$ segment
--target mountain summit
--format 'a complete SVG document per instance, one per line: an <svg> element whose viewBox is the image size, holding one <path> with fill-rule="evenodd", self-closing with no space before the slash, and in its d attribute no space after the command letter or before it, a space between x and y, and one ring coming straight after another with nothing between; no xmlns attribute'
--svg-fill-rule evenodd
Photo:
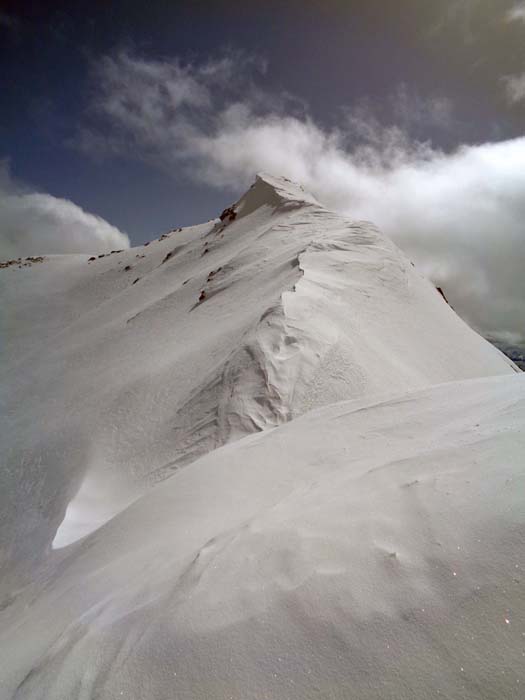
<svg viewBox="0 0 525 700"><path fill-rule="evenodd" d="M436 674L445 696L479 697L458 668L485 664L477 642L462 644L457 634L480 640L484 632L482 615L501 607L501 618L511 603L496 591L510 563L515 506L508 511L503 482L518 470L523 420L524 384L513 363L466 325L405 255L370 223L354 221L330 211L290 180L260 174L251 189L216 219L195 227L173 230L143 246L96 256L55 256L3 269L6 341L2 350L3 452L6 463L0 485L2 581L0 592L3 649L9 649L1 676L2 698L239 698L380 697L384 686L391 698L431 696L423 691L402 695L407 683L416 689L427 658L438 659ZM479 533L488 549L483 555L475 539ZM514 630L503 625L498 645ZM465 661L449 667L461 648ZM469 629L456 627L461 616L468 618ZM479 597L468 598L480 580Z"/></svg>

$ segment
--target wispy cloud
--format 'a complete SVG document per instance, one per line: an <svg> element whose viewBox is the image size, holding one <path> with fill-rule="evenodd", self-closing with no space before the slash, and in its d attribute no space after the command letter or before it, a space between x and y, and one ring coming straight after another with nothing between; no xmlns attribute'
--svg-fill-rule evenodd
<svg viewBox="0 0 525 700"><path fill-rule="evenodd" d="M525 23L525 2L517 2L512 8L507 11L505 15L505 19L509 22L521 21Z"/></svg>
<svg viewBox="0 0 525 700"><path fill-rule="evenodd" d="M452 29L456 31L461 39L466 44L472 44L476 41L477 33L475 26L475 19L477 13L483 5L483 0L441 0L441 2L434 4L433 8L437 15L436 19L431 25L429 29L430 35L448 32Z"/></svg>
<svg viewBox="0 0 525 700"><path fill-rule="evenodd" d="M329 206L350 216L374 220L402 246L436 282L445 287L459 311L485 332L522 332L525 327L525 250L523 244L523 222L525 218L525 139L475 146L465 146L449 155L409 136L410 119L407 88L400 89L399 123L384 125L367 110L349 110L337 128L327 129L316 123L289 96L275 95L257 86L257 71L244 72L228 61L193 66L145 61L122 54L101 64L97 104L99 117L104 119L104 130L85 132L115 152L125 152L128 157L146 157L161 165L185 171L188 176L219 188L241 191L260 169L298 179ZM413 115L418 120L437 117L447 123L451 108L449 102L421 102Z"/></svg>
<svg viewBox="0 0 525 700"><path fill-rule="evenodd" d="M510 104L516 104L525 100L525 73L515 73L517 74L506 75L501 78L505 88L507 99ZM515 4L505 13L504 17L507 22L520 22L525 24L525 0Z"/></svg>
<svg viewBox="0 0 525 700"><path fill-rule="evenodd" d="M127 236L102 218L86 212L71 201L54 197L48 194L32 192L12 180L10 176L7 161L0 161L0 259L14 258L19 256L66 253L88 253L101 252L113 248L129 247L129 240Z"/></svg>
<svg viewBox="0 0 525 700"><path fill-rule="evenodd" d="M525 73L522 74L506 76L502 78L505 84L506 93L508 99L511 104L515 104L525 100Z"/></svg>
<svg viewBox="0 0 525 700"><path fill-rule="evenodd" d="M398 85L390 99L392 105L394 118L399 125L407 131L414 125L419 126L434 127L445 130L449 129L454 125L453 104L451 100L444 96L434 95L424 97L409 89L405 83Z"/></svg>

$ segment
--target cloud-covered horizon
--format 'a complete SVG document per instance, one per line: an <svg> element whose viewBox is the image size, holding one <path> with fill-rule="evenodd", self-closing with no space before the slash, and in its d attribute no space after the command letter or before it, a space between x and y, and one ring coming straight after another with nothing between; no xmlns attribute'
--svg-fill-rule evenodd
<svg viewBox="0 0 525 700"><path fill-rule="evenodd" d="M97 253L104 252L112 248L129 248L129 237L100 217L87 212L69 200L58 198L46 193L33 192L13 181L10 175L7 161L0 161L0 259L16 258L33 255L47 255L67 253Z"/></svg>
<svg viewBox="0 0 525 700"><path fill-rule="evenodd" d="M94 108L105 129L89 128L81 136L87 148L143 158L168 170L175 167L199 182L238 193L250 185L255 172L263 170L299 181L329 207L356 218L372 220L391 236L436 284L445 287L457 310L480 331L497 336L523 338L525 333L525 138L461 147L449 154L411 136L412 121L434 121L446 128L453 119L453 106L443 95L424 99L402 86L393 94L400 117L395 125L383 125L366 106L342 113L338 125L329 129L308 116L307 108L292 96L269 92L259 86L262 68L255 63L247 71L240 70L241 61L228 57L195 65L172 61L149 61L124 52L104 59L96 74L99 88Z"/></svg>

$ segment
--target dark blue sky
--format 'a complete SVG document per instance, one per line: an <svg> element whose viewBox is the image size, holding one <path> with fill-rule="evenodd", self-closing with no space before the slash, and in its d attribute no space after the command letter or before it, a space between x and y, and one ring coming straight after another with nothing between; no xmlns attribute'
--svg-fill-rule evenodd
<svg viewBox="0 0 525 700"><path fill-rule="evenodd" d="M3 2L0 14L0 157L9 159L12 176L38 191L69 199L126 231L135 243L172 227L202 221L216 215L235 194L194 182L178 165L168 170L136 156L131 145L128 153L93 157L73 146L80 126L87 121L97 88L92 67L103 57L124 49L147 60L172 59L199 62L231 49L268 60L268 70L259 80L263 90L287 91L305 102L305 110L325 129L334 125L343 110L368 100L385 123L395 122L387 97L401 84L422 98L438 95L449 99L454 109L453 124L446 130L431 124L413 124L414 137L431 140L436 145L450 150L460 144L508 138L522 133L523 107L508 105L500 77L525 70L525 33L519 23L507 24L501 18L513 2L470 0L438 2L367 0L236 1L128 2Z"/></svg>

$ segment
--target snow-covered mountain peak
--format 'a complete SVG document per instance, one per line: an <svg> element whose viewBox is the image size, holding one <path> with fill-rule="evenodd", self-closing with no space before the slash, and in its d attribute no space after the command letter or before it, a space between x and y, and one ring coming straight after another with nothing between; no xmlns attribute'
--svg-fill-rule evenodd
<svg viewBox="0 0 525 700"><path fill-rule="evenodd" d="M256 180L244 195L231 207L225 210L223 220L227 221L244 217L263 207L274 210L280 208L292 208L304 205L312 205L321 206L314 196L305 190L301 185L283 177L274 176L264 172L260 172L256 175Z"/></svg>

